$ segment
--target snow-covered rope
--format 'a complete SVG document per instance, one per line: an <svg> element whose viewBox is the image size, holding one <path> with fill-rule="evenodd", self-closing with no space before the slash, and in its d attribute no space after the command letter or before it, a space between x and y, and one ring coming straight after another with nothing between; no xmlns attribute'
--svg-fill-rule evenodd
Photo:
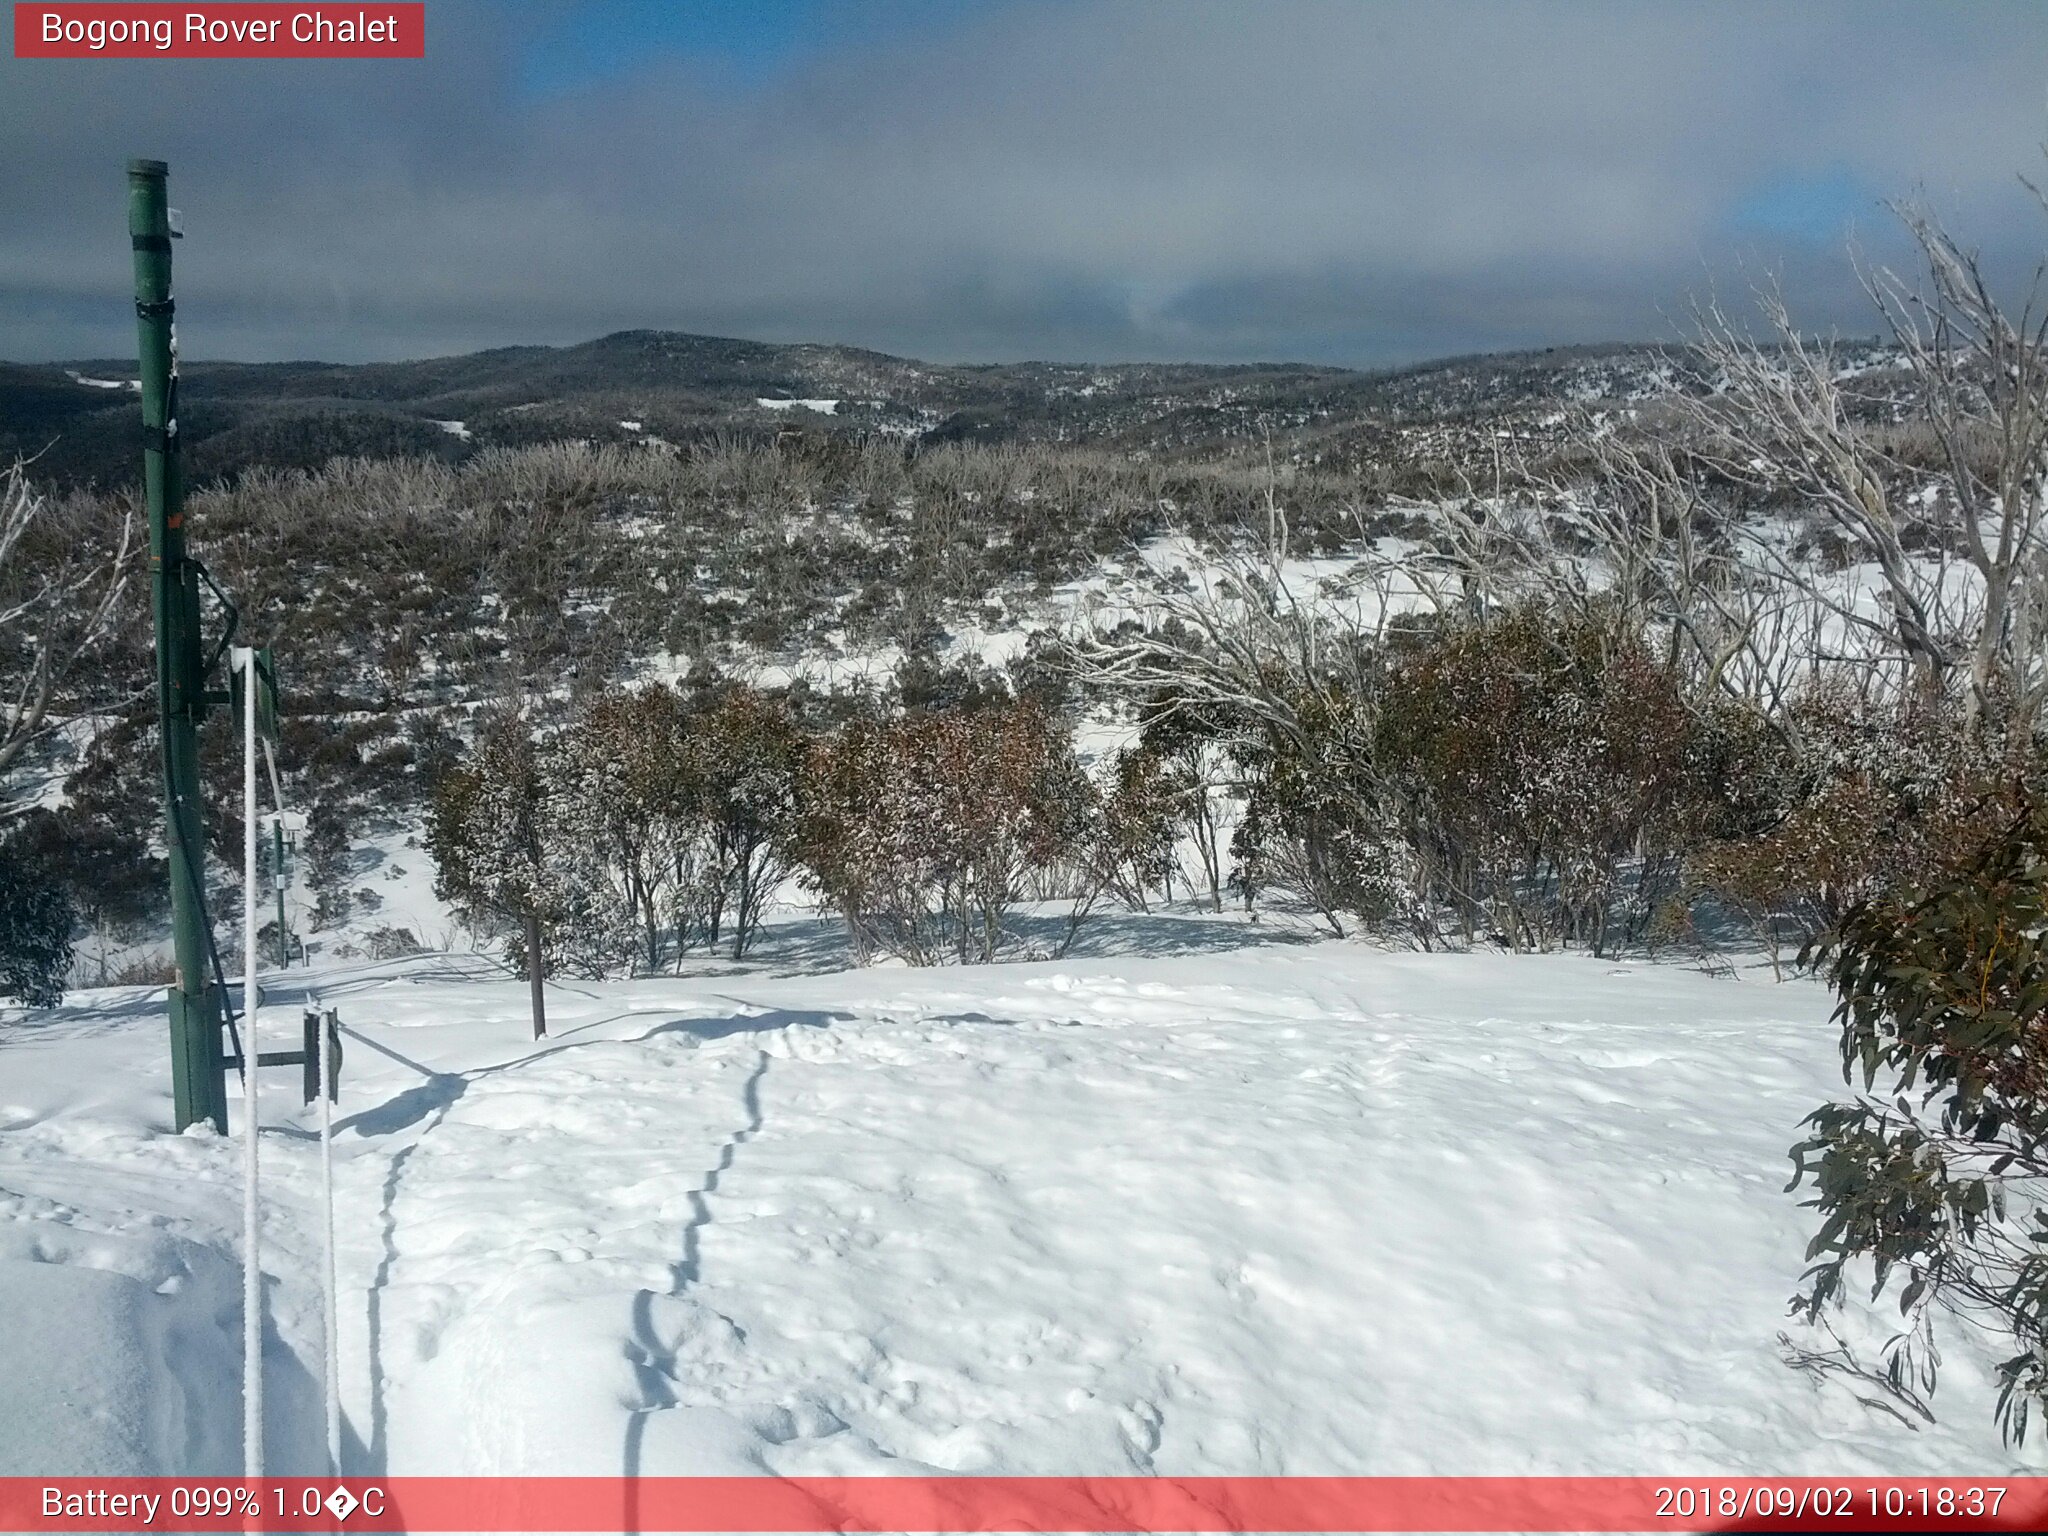
<svg viewBox="0 0 2048 1536"><path fill-rule="evenodd" d="M244 776L244 998L241 1050L243 1059L244 1213L244 1476L253 1478L262 1476L263 1436L262 1311L258 1205L259 1123L259 1068L257 956L257 683L253 649L237 648L235 663L243 672L245 769Z"/></svg>
<svg viewBox="0 0 2048 1536"><path fill-rule="evenodd" d="M260 998L257 974L259 927L257 900L258 868L257 715L259 686L253 649L238 648L233 663L242 670L244 689L244 999L242 1039L244 1102L244 1376L244 1475L253 1479L263 1474L262 1308L259 1219L260 1051L257 1026ZM333 1077L330 1019L320 1012L315 995L315 1057L319 1101L323 1237L324 1431L331 1474L341 1475L338 1349L338 1295L333 1188L332 1105L329 1090ZM279 816L283 813L282 792L274 756L266 740L263 752Z"/></svg>
<svg viewBox="0 0 2048 1536"><path fill-rule="evenodd" d="M332 1144L332 1103L329 1091L333 1081L331 1055L332 1022L324 1013L318 1018L318 1070L324 1237L324 1322L325 1344L324 1375L326 1436L331 1475L341 1476L338 1344L338 1290L335 1239Z"/></svg>

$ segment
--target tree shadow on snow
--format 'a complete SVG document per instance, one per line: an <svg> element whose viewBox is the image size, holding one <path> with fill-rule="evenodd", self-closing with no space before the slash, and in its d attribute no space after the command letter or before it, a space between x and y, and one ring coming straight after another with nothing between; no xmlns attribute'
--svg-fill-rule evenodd
<svg viewBox="0 0 2048 1536"><path fill-rule="evenodd" d="M55 1042L106 1034L110 1022L139 1023L164 1019L167 1011L166 988L92 989L101 996L92 1001L68 1002L54 1007L30 1009L0 1003L0 1048L10 1043Z"/></svg>
<svg viewBox="0 0 2048 1536"><path fill-rule="evenodd" d="M1309 945L1329 936L1301 913L1270 906L1255 923L1234 912L1218 914L1187 905L1145 912L1102 911L1086 919L1063 956L1059 951L1068 938L1068 916L1057 910L1013 912L1004 922L1006 945L996 963L1127 957L1172 957L1216 954L1253 947ZM858 963L842 921L837 916L781 920L766 925L743 961L706 955L698 969L684 963L680 976L764 974L779 976L817 975L855 968Z"/></svg>
<svg viewBox="0 0 2048 1536"><path fill-rule="evenodd" d="M1215 954L1255 947L1307 945L1329 936L1310 931L1286 914L1270 914L1255 924L1235 914L1185 914L1163 910L1149 913L1119 912L1097 915L1084 923L1063 958L1152 957L1165 958ZM1005 928L1021 942L1025 954L1007 958L1050 957L1067 935L1067 919L1056 915L1027 915L1010 919Z"/></svg>

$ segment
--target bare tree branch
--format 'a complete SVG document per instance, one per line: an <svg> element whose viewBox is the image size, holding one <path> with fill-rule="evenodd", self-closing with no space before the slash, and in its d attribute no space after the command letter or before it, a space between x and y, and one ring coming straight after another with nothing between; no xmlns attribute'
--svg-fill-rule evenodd
<svg viewBox="0 0 2048 1536"><path fill-rule="evenodd" d="M115 617L126 584L133 525L132 515L124 515L112 551L82 547L58 529L54 540L35 536L52 531L38 525L45 505L28 480L27 464L19 460L0 473L0 778L4 776L30 746L53 726L52 709L61 691L107 633Z"/></svg>

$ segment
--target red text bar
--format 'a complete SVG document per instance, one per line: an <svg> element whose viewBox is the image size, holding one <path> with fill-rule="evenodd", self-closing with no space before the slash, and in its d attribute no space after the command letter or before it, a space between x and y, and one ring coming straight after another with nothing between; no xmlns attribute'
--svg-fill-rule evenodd
<svg viewBox="0 0 2048 1536"><path fill-rule="evenodd" d="M15 3L14 7L14 51L17 58L423 58L425 48L423 3L217 3L171 4L79 3Z"/></svg>
<svg viewBox="0 0 2048 1536"><path fill-rule="evenodd" d="M995 1532L1706 1532L2040 1531L2048 1528L2048 1478L1427 1477L763 1477L733 1478L455 1478L198 1480L194 1479L0 1478L0 1531L190 1532L260 1530L271 1532Z"/></svg>

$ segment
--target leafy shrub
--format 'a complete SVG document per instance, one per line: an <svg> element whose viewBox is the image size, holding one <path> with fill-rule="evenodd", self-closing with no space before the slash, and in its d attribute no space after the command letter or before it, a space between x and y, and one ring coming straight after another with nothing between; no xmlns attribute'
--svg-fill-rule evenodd
<svg viewBox="0 0 2048 1536"><path fill-rule="evenodd" d="M798 847L807 879L844 918L862 959L881 951L920 965L994 961L1008 941L1003 922L1029 874L1050 869L1073 850L1085 831L1090 800L1087 785L1065 730L1032 703L1018 703L972 711L939 711L888 721L856 721L813 749L804 778Z"/></svg>
<svg viewBox="0 0 2048 1536"><path fill-rule="evenodd" d="M599 877L606 880L639 927L639 960L650 970L662 964L668 932L675 931L679 950L686 947L708 904L709 853L691 814L689 708L673 689L653 687L633 692L605 692L588 701L575 723L553 742L537 772L545 772L567 836L579 842Z"/></svg>
<svg viewBox="0 0 2048 1536"><path fill-rule="evenodd" d="M152 855L136 825L146 826L145 811L130 817L126 807L109 807L77 799L57 809L38 807L21 814L10 834L19 856L60 887L78 920L106 938L136 933L164 912L168 884L165 859Z"/></svg>
<svg viewBox="0 0 2048 1536"><path fill-rule="evenodd" d="M1975 856L1943 875L1855 903L1819 951L1837 994L1845 1081L1860 1068L1865 1096L1823 1106L1807 1118L1812 1133L1794 1149L1794 1188L1810 1176L1823 1222L1807 1251L1814 1264L1792 1306L1812 1321L1841 1296L1851 1261L1871 1261L1876 1298L1901 1273L1898 1301L1905 1323L1887 1347L1882 1384L1912 1403L1934 1389L1939 1359L1932 1328L1937 1311L1968 1318L2006 1332L2018 1350L2002 1363L1998 1418L2009 1441L2024 1439L2031 1409L2048 1406L2048 1019L2048 805L2037 788ZM1881 1073L1889 1080L1883 1097L1871 1094Z"/></svg>
<svg viewBox="0 0 2048 1536"><path fill-rule="evenodd" d="M1184 833L1194 845L1200 882L1206 887L1212 910L1222 911L1223 867L1226 792L1232 776L1230 757L1221 720L1215 710L1202 708L1187 700L1163 696L1150 699L1141 714L1143 722L1141 740L1146 751L1159 759L1178 832Z"/></svg>
<svg viewBox="0 0 2048 1536"><path fill-rule="evenodd" d="M538 741L526 724L506 716L487 722L471 755L441 776L429 828L439 891L473 926L536 921L548 959L594 977L631 964L657 969L669 953L730 937L733 958L744 956L766 905L788 872L805 738L784 698L705 677L679 689L661 686L594 692L567 726ZM523 955L527 939L515 937L512 952Z"/></svg>
<svg viewBox="0 0 2048 1536"><path fill-rule="evenodd" d="M1737 836L1724 829L1700 841L1690 865L1694 884L1746 916L1774 958L1781 943L1811 941L1857 904L1958 870L2019 807L2013 797L2030 745L1970 726L1956 700L1871 701L1838 686L1815 689L1795 701L1786 716L1788 742L1754 739L1727 758L1719 772L1727 795L1747 794L1749 803L1727 821L1748 823Z"/></svg>
<svg viewBox="0 0 2048 1536"><path fill-rule="evenodd" d="M1267 728L1238 736L1234 750L1246 787L1246 805L1232 837L1233 883L1250 907L1260 890L1278 886L1308 902L1340 937L1344 931L1340 917L1348 915L1367 928L1379 928L1399 918L1416 918L1418 902L1413 862L1388 815L1386 795L1373 744L1376 702L1341 691L1300 700L1288 732Z"/></svg>
<svg viewBox="0 0 2048 1536"><path fill-rule="evenodd" d="M1175 844L1184 813L1184 792L1166 761L1152 750L1142 748L1121 750L1110 760L1104 782L1093 795L1093 828L1087 839L1089 866L1097 881L1131 909L1145 911L1149 890L1169 891L1175 867Z"/></svg>
<svg viewBox="0 0 2048 1536"><path fill-rule="evenodd" d="M349 821L337 799L325 796L316 801L308 817L303 848L307 884L316 899L311 923L316 930L330 929L348 921L354 897L350 884L353 876Z"/></svg>
<svg viewBox="0 0 2048 1536"><path fill-rule="evenodd" d="M707 837L712 861L708 931L710 942L717 943L725 913L732 916L732 958L742 958L765 906L790 869L790 853L799 814L800 774L807 746L785 702L757 689L733 688L722 692L693 718L687 763L689 803L686 807Z"/></svg>
<svg viewBox="0 0 2048 1536"><path fill-rule="evenodd" d="M1566 939L1587 942L1597 951L1613 938L1641 933L1662 892L1672 886L1711 789L1701 779L1695 724L1674 678L1632 634L1527 608L1440 634L1395 663L1379 711L1375 749L1415 856L1423 899L1457 912L1469 936L1482 924L1518 947L1546 947Z"/></svg>

